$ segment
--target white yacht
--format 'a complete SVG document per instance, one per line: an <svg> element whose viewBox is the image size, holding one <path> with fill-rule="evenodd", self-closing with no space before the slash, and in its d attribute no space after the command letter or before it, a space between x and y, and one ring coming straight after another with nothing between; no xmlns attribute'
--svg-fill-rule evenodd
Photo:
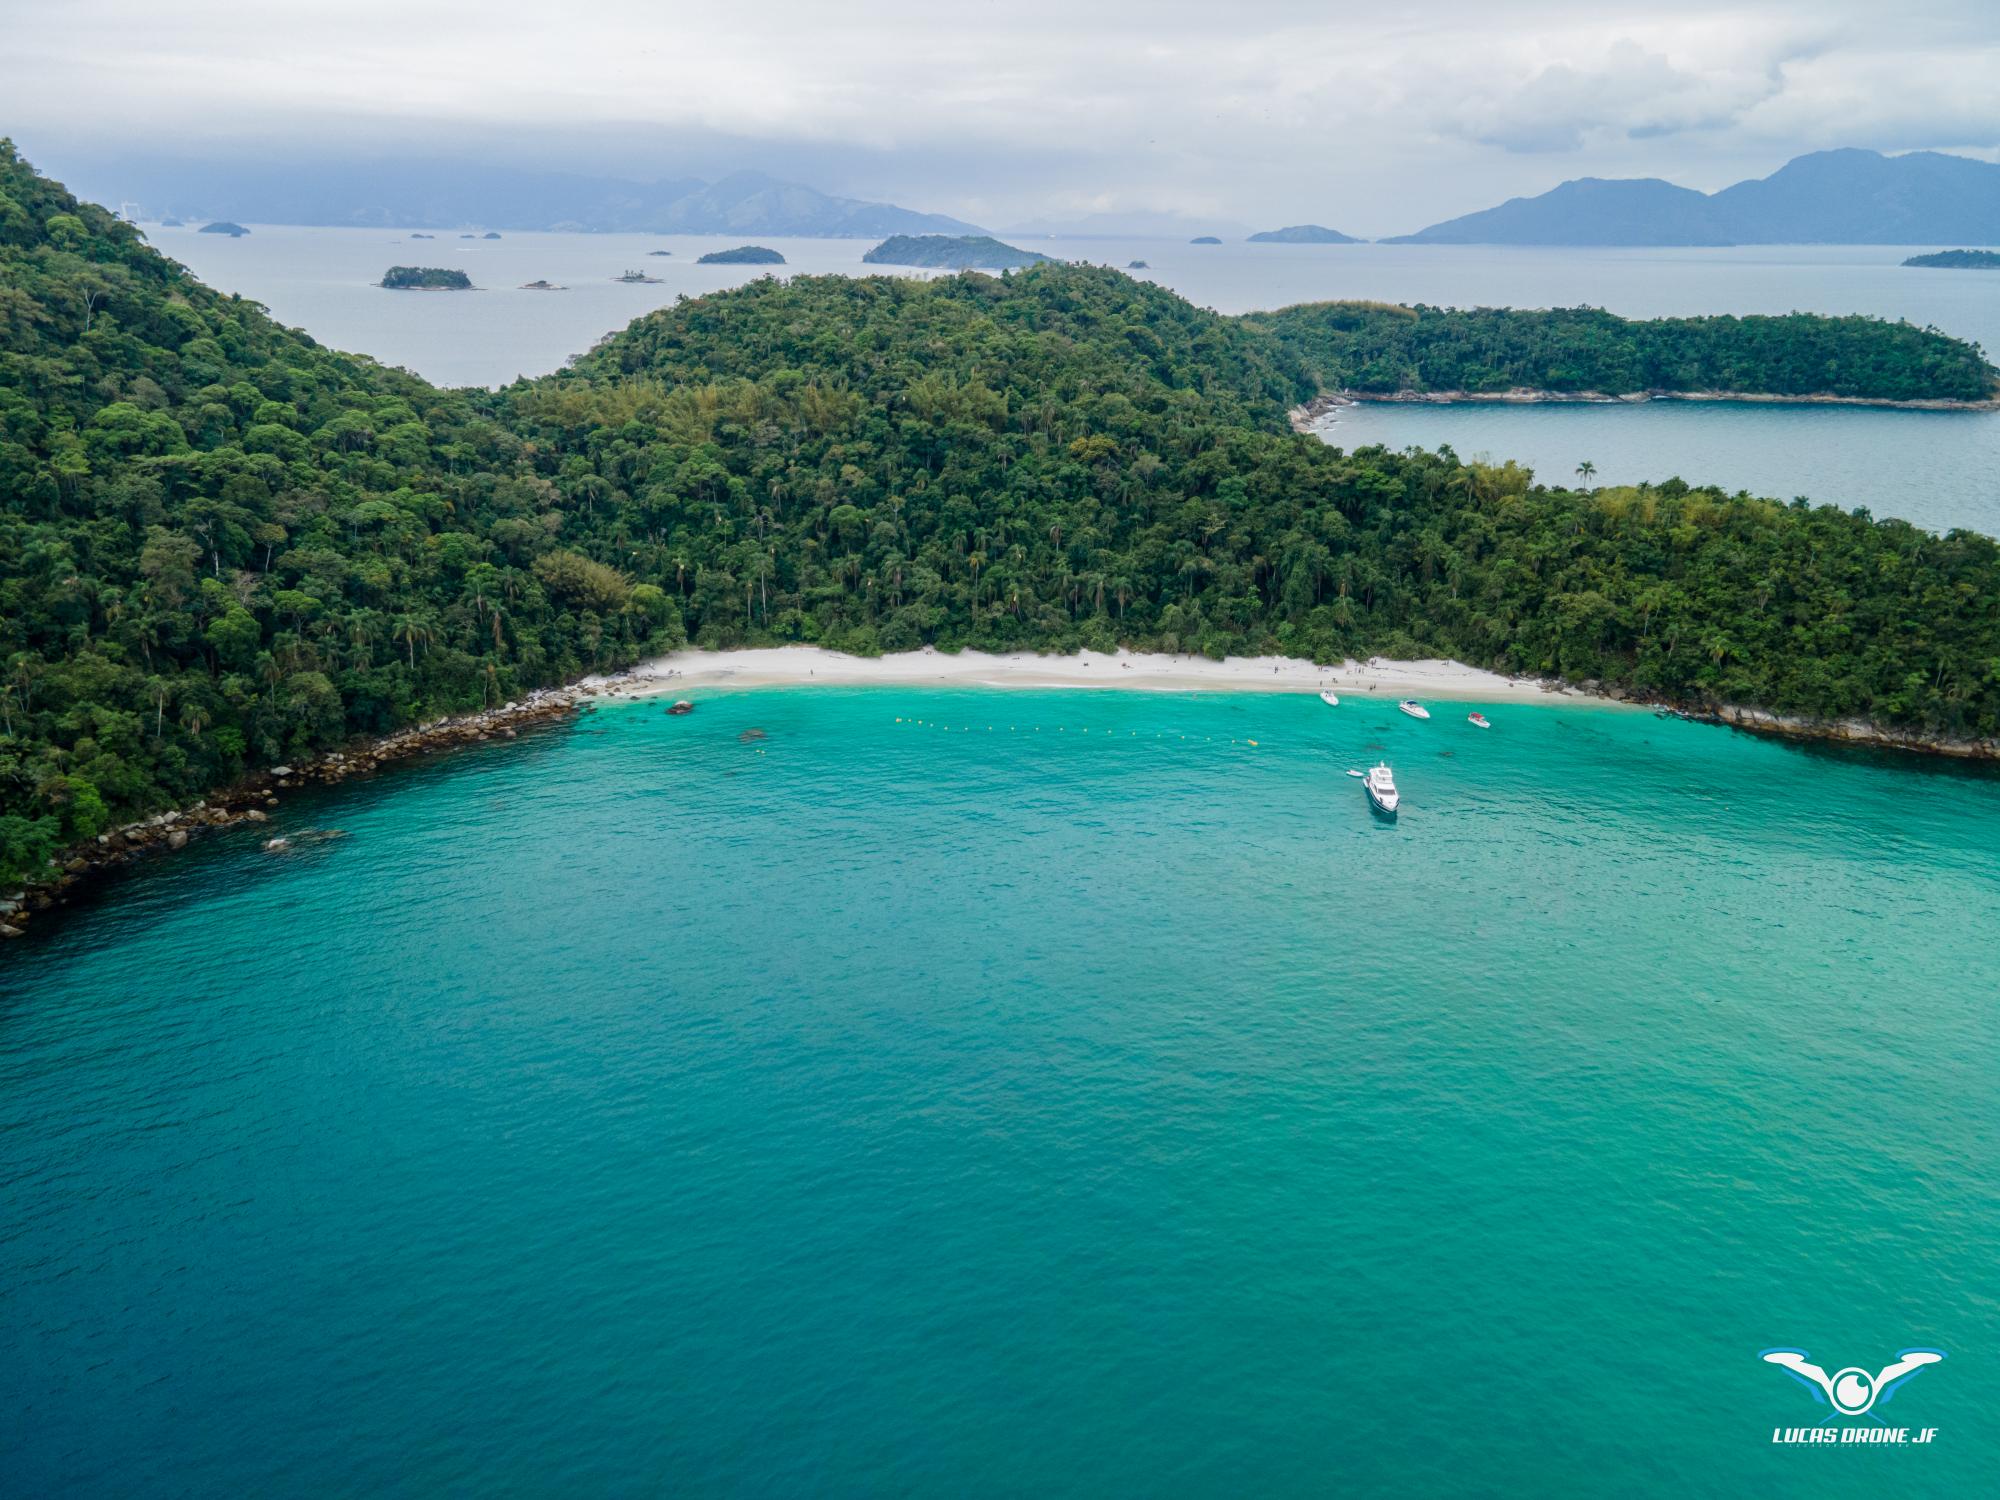
<svg viewBox="0 0 2000 1500"><path fill-rule="evenodd" d="M1416 700L1411 699L1399 700L1397 705L1400 711L1409 716L1422 720L1428 720L1431 716L1428 710Z"/></svg>
<svg viewBox="0 0 2000 1500"><path fill-rule="evenodd" d="M1390 769L1385 762L1367 772L1364 778L1364 788L1371 803L1377 810L1391 817L1396 815L1399 804L1399 795Z"/></svg>

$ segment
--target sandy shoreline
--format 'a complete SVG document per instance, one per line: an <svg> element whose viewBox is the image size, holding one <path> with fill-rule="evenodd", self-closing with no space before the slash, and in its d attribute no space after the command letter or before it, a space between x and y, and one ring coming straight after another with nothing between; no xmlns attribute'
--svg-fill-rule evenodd
<svg viewBox="0 0 2000 1500"><path fill-rule="evenodd" d="M794 685L905 685L1123 689L1128 690L1316 693L1326 687L1340 694L1393 700L1406 697L1447 701L1617 705L1611 700L1526 678L1513 678L1447 660L1346 662L1324 667L1305 660L1272 656L1211 659L1200 656L1087 651L1067 656L924 650L865 659L807 646L717 651L685 651L640 664L628 673L585 679L582 689L601 696L679 695L691 689L742 688Z"/></svg>

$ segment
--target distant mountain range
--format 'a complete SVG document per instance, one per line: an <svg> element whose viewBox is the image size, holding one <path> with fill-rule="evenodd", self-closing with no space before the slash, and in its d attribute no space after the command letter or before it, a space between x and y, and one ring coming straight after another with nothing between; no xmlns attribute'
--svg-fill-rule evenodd
<svg viewBox="0 0 2000 1500"><path fill-rule="evenodd" d="M1512 199L1498 207L1456 218L1385 243L1566 245L1895 244L1957 243L2000 245L2000 165L1929 151L1890 157L1866 149L1820 151L1795 159L1771 175L1707 194L1656 179L1573 179L1537 197Z"/></svg>
<svg viewBox="0 0 2000 1500"><path fill-rule="evenodd" d="M712 182L687 177L656 182L416 159L272 166L125 158L70 173L86 195L106 203L137 200L148 218L431 229L631 231L883 239L895 235L987 233L953 217L838 196L753 171ZM1385 241L1398 244L1705 245L1800 243L2000 246L2000 165L1932 151L1892 156L1846 148L1800 156L1769 176L1708 194L1657 179L1581 179ZM1128 212L1032 222L1015 232L1053 237L1245 235L1245 228L1173 214ZM1350 237L1313 224L1249 235L1257 242L1343 243Z"/></svg>
<svg viewBox="0 0 2000 1500"><path fill-rule="evenodd" d="M521 230L626 231L874 238L900 233L978 233L978 228L950 217L832 195L756 172L740 172L711 183L689 177L650 183L586 175L471 166L455 162L397 160L346 164L266 166L186 162L135 162L108 169L76 175L98 201L137 200L147 214L285 224L447 229L473 226Z"/></svg>

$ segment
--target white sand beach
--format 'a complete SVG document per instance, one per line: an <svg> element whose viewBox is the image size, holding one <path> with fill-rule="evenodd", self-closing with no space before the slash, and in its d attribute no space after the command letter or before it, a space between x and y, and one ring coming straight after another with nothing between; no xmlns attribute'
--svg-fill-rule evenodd
<svg viewBox="0 0 2000 1500"><path fill-rule="evenodd" d="M1087 651L1065 656L924 650L864 658L807 646L716 651L687 650L643 663L628 673L585 679L583 689L601 696L679 694L689 689L746 688L787 685L919 685L1306 693L1331 688L1339 694L1477 702L1609 704L1611 700L1553 686L1536 679L1513 678L1447 660L1390 661L1377 658L1328 666L1278 656L1230 657L1219 662L1202 656Z"/></svg>

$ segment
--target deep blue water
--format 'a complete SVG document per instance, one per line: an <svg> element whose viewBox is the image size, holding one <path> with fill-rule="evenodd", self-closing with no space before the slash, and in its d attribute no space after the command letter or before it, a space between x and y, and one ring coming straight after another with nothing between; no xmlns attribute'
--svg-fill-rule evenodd
<svg viewBox="0 0 2000 1500"><path fill-rule="evenodd" d="M344 830L281 855L236 832L158 862L0 955L0 1488L20 1496L674 1493L1970 1495L1991 1487L2000 1251L1999 780L1906 761L1814 753L1630 711L1500 707L1484 735L1447 708L1420 726L1381 704L1300 697L817 689L711 695L684 720L648 702L290 803L276 831ZM1871 1369L1918 1343L1951 1355L1896 1395L1892 1422L1940 1429L1925 1448L1774 1448L1770 1431L1826 1415L1756 1351L1783 1343ZM1396 825L1372 819L1345 768L1387 755L1408 801Z"/></svg>

